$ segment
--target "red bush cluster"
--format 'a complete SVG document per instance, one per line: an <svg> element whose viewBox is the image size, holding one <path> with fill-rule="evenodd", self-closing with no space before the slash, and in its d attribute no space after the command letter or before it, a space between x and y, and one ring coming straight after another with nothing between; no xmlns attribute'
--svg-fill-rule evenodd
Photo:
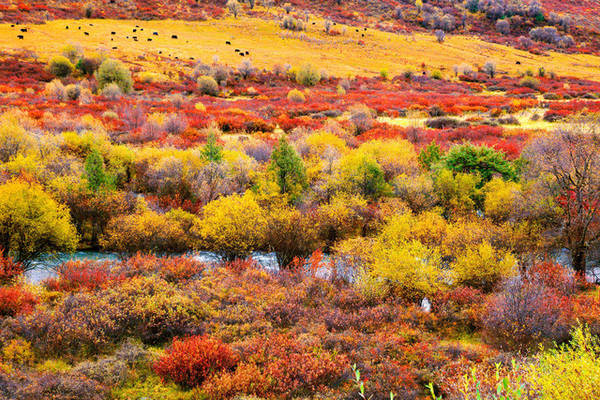
<svg viewBox="0 0 600 400"><path fill-rule="evenodd" d="M166 350L165 354L156 361L153 366L154 371L165 380L171 380L185 387L195 387L199 386L214 373L220 372L234 368L237 363L237 357L230 347L220 341L204 336L196 336L183 339L175 338L171 346Z"/></svg>
<svg viewBox="0 0 600 400"><path fill-rule="evenodd" d="M13 317L19 315L30 313L38 302L38 297L25 288L20 286L2 286L0 289L0 317Z"/></svg>

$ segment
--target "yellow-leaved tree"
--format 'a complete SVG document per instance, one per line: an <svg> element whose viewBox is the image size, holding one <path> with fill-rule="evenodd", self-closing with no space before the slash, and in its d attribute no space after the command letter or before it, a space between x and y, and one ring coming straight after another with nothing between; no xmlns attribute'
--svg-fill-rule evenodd
<svg viewBox="0 0 600 400"><path fill-rule="evenodd" d="M199 238L199 247L217 253L227 260L232 260L249 256L252 252L261 248L264 244L267 228L267 221L264 210L260 206L251 192L247 192L243 195L235 194L217 199L210 202L204 207L202 219L195 223L191 230L192 234Z"/></svg>
<svg viewBox="0 0 600 400"><path fill-rule="evenodd" d="M462 254L458 256L452 266L458 284L480 288L487 291L491 290L494 286L503 280L516 274L517 270L517 260L513 255L507 252L496 249L486 241L473 248L469 248Z"/></svg>
<svg viewBox="0 0 600 400"><path fill-rule="evenodd" d="M18 180L12 180L0 186L0 246L12 257L17 261L24 263L27 268L31 261L45 253L68 252L75 250L78 240L75 228L72 224L68 209L54 200L51 196L46 193L40 185Z"/></svg>

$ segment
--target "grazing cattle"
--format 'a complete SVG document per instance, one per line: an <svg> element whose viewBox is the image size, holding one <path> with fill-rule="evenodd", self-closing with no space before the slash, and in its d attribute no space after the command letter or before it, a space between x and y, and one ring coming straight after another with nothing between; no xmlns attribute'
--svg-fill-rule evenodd
<svg viewBox="0 0 600 400"><path fill-rule="evenodd" d="M176 35L171 35L171 38L174 39L178 39L178 36Z"/></svg>
<svg viewBox="0 0 600 400"><path fill-rule="evenodd" d="M233 50L237 53L241 50L238 49Z"/></svg>
<svg viewBox="0 0 600 400"><path fill-rule="evenodd" d="M158 32L153 32L153 35L158 36Z"/></svg>
<svg viewBox="0 0 600 400"><path fill-rule="evenodd" d="M145 29L141 28L140 27L140 31L143 31Z"/></svg>
<svg viewBox="0 0 600 400"><path fill-rule="evenodd" d="M12 28L16 25L13 24L11 24L10 27ZM67 28L68 28L68 27L67 26Z"/></svg>
<svg viewBox="0 0 600 400"><path fill-rule="evenodd" d="M516 61L516 64L519 65L522 63L520 61Z"/></svg>
<svg viewBox="0 0 600 400"><path fill-rule="evenodd" d="M162 51L159 51L159 54L162 54Z"/></svg>
<svg viewBox="0 0 600 400"><path fill-rule="evenodd" d="M175 59L179 59L178 55L177 57L176 55Z"/></svg>
<svg viewBox="0 0 600 400"><path fill-rule="evenodd" d="M111 34L112 35L116 35L116 32L112 31Z"/></svg>
<svg viewBox="0 0 600 400"><path fill-rule="evenodd" d="M148 38L147 41L151 42L152 40L152 38Z"/></svg>
<svg viewBox="0 0 600 400"><path fill-rule="evenodd" d="M367 27L366 28L365 26L364 31L367 31Z"/></svg>
<svg viewBox="0 0 600 400"><path fill-rule="evenodd" d="M359 32L359 30L357 29L354 30L357 32Z"/></svg>
<svg viewBox="0 0 600 400"><path fill-rule="evenodd" d="M115 50L117 49L117 46L113 46L112 49Z"/></svg>
<svg viewBox="0 0 600 400"><path fill-rule="evenodd" d="M194 57L190 57L190 60L194 60L195 58Z"/></svg>
<svg viewBox="0 0 600 400"><path fill-rule="evenodd" d="M365 37L364 32L362 35L361 33L361 37Z"/></svg>
<svg viewBox="0 0 600 400"><path fill-rule="evenodd" d="M126 36L126 39L129 39L129 36Z"/></svg>
<svg viewBox="0 0 600 400"><path fill-rule="evenodd" d="M240 52L239 55L243 57L244 57L244 53Z"/></svg>
<svg viewBox="0 0 600 400"><path fill-rule="evenodd" d="M94 25L90 23L89 26L91 27L95 26Z"/></svg>
<svg viewBox="0 0 600 400"><path fill-rule="evenodd" d="M80 27L79 25L78 30L81 30L81 26Z"/></svg>
<svg viewBox="0 0 600 400"><path fill-rule="evenodd" d="M316 22L312 22L312 25L316 25Z"/></svg>
<svg viewBox="0 0 600 400"><path fill-rule="evenodd" d="M231 45L231 42L229 41L224 42L227 44L225 45Z"/></svg>
<svg viewBox="0 0 600 400"><path fill-rule="evenodd" d="M26 28L21 28L20 31L22 32L26 32L29 30Z"/></svg>
<svg viewBox="0 0 600 400"><path fill-rule="evenodd" d="M65 29L68 30L69 28L69 26L66 26Z"/></svg>
<svg viewBox="0 0 600 400"><path fill-rule="evenodd" d="M248 55L249 55L249 51L246 51L245 54Z"/></svg>
<svg viewBox="0 0 600 400"><path fill-rule="evenodd" d="M84 32L84 35L89 36L89 33L88 32Z"/></svg>
<svg viewBox="0 0 600 400"><path fill-rule="evenodd" d="M18 35L17 38L22 40L23 38L24 40L24 36L22 35Z"/></svg>
<svg viewBox="0 0 600 400"><path fill-rule="evenodd" d="M133 32L137 32L137 29L133 29Z"/></svg>

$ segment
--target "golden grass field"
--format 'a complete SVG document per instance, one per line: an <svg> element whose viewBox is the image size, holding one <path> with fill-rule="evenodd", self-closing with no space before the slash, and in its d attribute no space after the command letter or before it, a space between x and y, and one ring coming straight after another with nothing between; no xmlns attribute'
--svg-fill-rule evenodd
<svg viewBox="0 0 600 400"><path fill-rule="evenodd" d="M489 43L470 36L447 36L445 43L439 45L433 36L424 34L401 35L368 29L364 38L351 27L340 27L346 32L339 36L330 36L323 33L323 20L314 20L317 25L311 25L305 34L291 33L280 28L277 21L246 17L192 22L168 20L158 21L112 20L59 20L40 25L31 25L23 40L17 40L20 26L11 28L9 24L0 24L0 50L9 51L24 49L34 51L43 61L58 54L66 44L79 44L87 51L105 50L109 56L135 61L148 70L160 70L161 66L156 60L162 50L162 57L211 61L215 55L223 62L233 65L240 63L243 58L234 52L235 48L250 52L250 58L256 67L270 67L277 63L298 66L307 62L338 76L373 75L384 69L392 76L425 63L428 69L439 69L451 76L453 66L466 63L476 67L491 59L497 63L499 71L514 74L543 66L561 76L571 76L596 80L600 79L600 57L587 55L569 55L553 52L545 56L535 55L505 46ZM136 25L145 28L143 32L132 33ZM138 35L138 42L133 42L132 35ZM147 61L140 59L141 54L145 56ZM179 39L170 38L174 33ZM231 40L231 47L224 43ZM159 36L152 35L155 30ZM116 35L110 36L112 30Z"/></svg>

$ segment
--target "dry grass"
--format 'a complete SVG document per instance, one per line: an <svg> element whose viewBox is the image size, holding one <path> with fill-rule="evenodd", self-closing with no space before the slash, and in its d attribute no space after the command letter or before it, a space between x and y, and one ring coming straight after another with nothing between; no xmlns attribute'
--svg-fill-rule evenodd
<svg viewBox="0 0 600 400"><path fill-rule="evenodd" d="M307 62L338 76L378 74L384 68L393 76L410 68L417 68L424 62L429 70L440 69L450 75L453 66L465 63L475 66L484 64L489 59L495 60L499 70L514 74L541 66L560 75L592 79L600 78L600 57L585 55L568 55L552 52L545 56L539 56L504 46L485 42L473 37L448 36L445 43L439 44L432 35L417 34L410 36L399 35L368 29L364 38L351 27L345 27L346 32L342 36L330 37L322 31L323 21L316 20L316 25L309 25L309 32L291 37L284 37L287 33L273 21L244 17L237 19L210 20L203 22L111 20L60 20L30 27L23 40L17 40L19 26L12 28L7 24L0 24L0 50L16 50L22 48L33 51L44 60L58 53L66 43L77 43L87 50L104 49L110 56L140 62L146 69L164 72L166 67L157 62L158 52L162 50L162 57L185 59L193 58L209 62L216 56L223 62L233 65L238 64L244 59L234 52L235 48L248 51L255 66L271 68L276 63L298 66ZM144 28L143 32L132 33L136 25ZM138 42L133 42L132 35L138 35ZM224 43L228 40L232 42L231 47ZM114 36L110 35L111 30L118 33ZM174 33L179 39L170 39ZM144 56L147 60L140 60L138 56ZM156 30L159 36L151 35Z"/></svg>

